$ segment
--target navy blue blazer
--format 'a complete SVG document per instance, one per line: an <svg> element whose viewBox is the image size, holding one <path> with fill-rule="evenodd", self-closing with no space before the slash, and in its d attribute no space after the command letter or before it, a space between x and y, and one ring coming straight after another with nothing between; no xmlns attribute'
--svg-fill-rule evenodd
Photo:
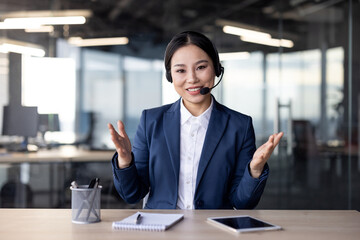
<svg viewBox="0 0 360 240"><path fill-rule="evenodd" d="M259 179L252 178L249 171L249 164L256 149L254 131L251 117L245 115L230 109L218 103L214 100L214 104L199 163L194 200L195 209L251 209L257 205L263 192L268 175L269 169L267 163ZM125 201L132 204L140 201L149 192L148 200L144 208L159 209L175 209L177 205L178 193L180 161L180 99L174 103L156 108L144 110L132 145L133 161L130 167L123 169L117 168L117 152L113 157L112 162L115 188Z"/></svg>

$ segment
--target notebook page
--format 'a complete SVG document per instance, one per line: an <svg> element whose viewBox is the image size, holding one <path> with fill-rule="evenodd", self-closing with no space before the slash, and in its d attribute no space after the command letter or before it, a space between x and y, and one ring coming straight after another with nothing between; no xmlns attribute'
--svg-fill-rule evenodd
<svg viewBox="0 0 360 240"><path fill-rule="evenodd" d="M113 222L113 229L132 230L142 230L159 231L163 231L170 227L182 219L183 219L183 214L172 214L154 213L138 212L120 221ZM140 224L136 224L136 219L139 213L141 216Z"/></svg>

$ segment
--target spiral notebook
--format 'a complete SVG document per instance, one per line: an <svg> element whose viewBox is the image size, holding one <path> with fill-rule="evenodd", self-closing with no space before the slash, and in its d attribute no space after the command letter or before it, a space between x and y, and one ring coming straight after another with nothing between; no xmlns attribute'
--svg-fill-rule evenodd
<svg viewBox="0 0 360 240"><path fill-rule="evenodd" d="M164 231L177 223L183 219L184 215L182 214L170 214L156 213L138 212L120 221L116 221L112 223L112 228L118 230L134 230L155 231Z"/></svg>

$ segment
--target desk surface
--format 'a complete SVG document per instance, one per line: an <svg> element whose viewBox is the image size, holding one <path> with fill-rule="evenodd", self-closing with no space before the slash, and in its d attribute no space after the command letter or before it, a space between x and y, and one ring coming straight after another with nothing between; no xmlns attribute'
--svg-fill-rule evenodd
<svg viewBox="0 0 360 240"><path fill-rule="evenodd" d="M37 239L35 240L67 239L86 240L99 239L103 240L108 239L142 239L150 240L165 239L169 240L182 239L203 239L209 240L214 239L218 240L231 239L274 239L279 240L304 239L308 240L313 239L319 240L324 239L328 240L335 239L358 240L360 235L360 213L357 211L287 210L199 210L192 211L172 210L158 210L154 211L144 210L151 212L180 213L184 213L184 219L180 222L168 230L164 232L128 231L112 230L111 224L114 221L120 220L136 212L138 210L131 209L101 210L101 222L83 225L79 224L73 224L71 221L71 209L0 209L0 233L1 239L14 240L20 239L23 240ZM250 233L243 233L239 235L214 226L205 221L207 217L222 216L229 216L231 215L248 215L282 226L284 230Z"/></svg>
<svg viewBox="0 0 360 240"><path fill-rule="evenodd" d="M40 150L36 152L24 153L18 152L6 153L2 150L0 157L0 163L8 163L39 162L81 162L104 161L108 161L110 164L110 161L115 152L116 151L91 151L87 150L79 149L73 146L65 146L61 147L48 150Z"/></svg>

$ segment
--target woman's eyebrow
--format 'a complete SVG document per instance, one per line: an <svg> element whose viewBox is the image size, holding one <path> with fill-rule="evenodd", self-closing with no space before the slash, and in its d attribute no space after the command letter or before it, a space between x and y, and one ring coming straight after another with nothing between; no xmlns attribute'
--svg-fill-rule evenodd
<svg viewBox="0 0 360 240"><path fill-rule="evenodd" d="M208 63L210 61L206 60L198 60L200 61L196 62L196 64L204 63Z"/></svg>
<svg viewBox="0 0 360 240"><path fill-rule="evenodd" d="M177 64L173 65L173 67L184 67L186 65L184 64Z"/></svg>
<svg viewBox="0 0 360 240"><path fill-rule="evenodd" d="M203 59L205 60L200 60L196 62L196 65L203 63L207 63L210 61ZM173 67L183 67L186 65L184 64L174 64Z"/></svg>

